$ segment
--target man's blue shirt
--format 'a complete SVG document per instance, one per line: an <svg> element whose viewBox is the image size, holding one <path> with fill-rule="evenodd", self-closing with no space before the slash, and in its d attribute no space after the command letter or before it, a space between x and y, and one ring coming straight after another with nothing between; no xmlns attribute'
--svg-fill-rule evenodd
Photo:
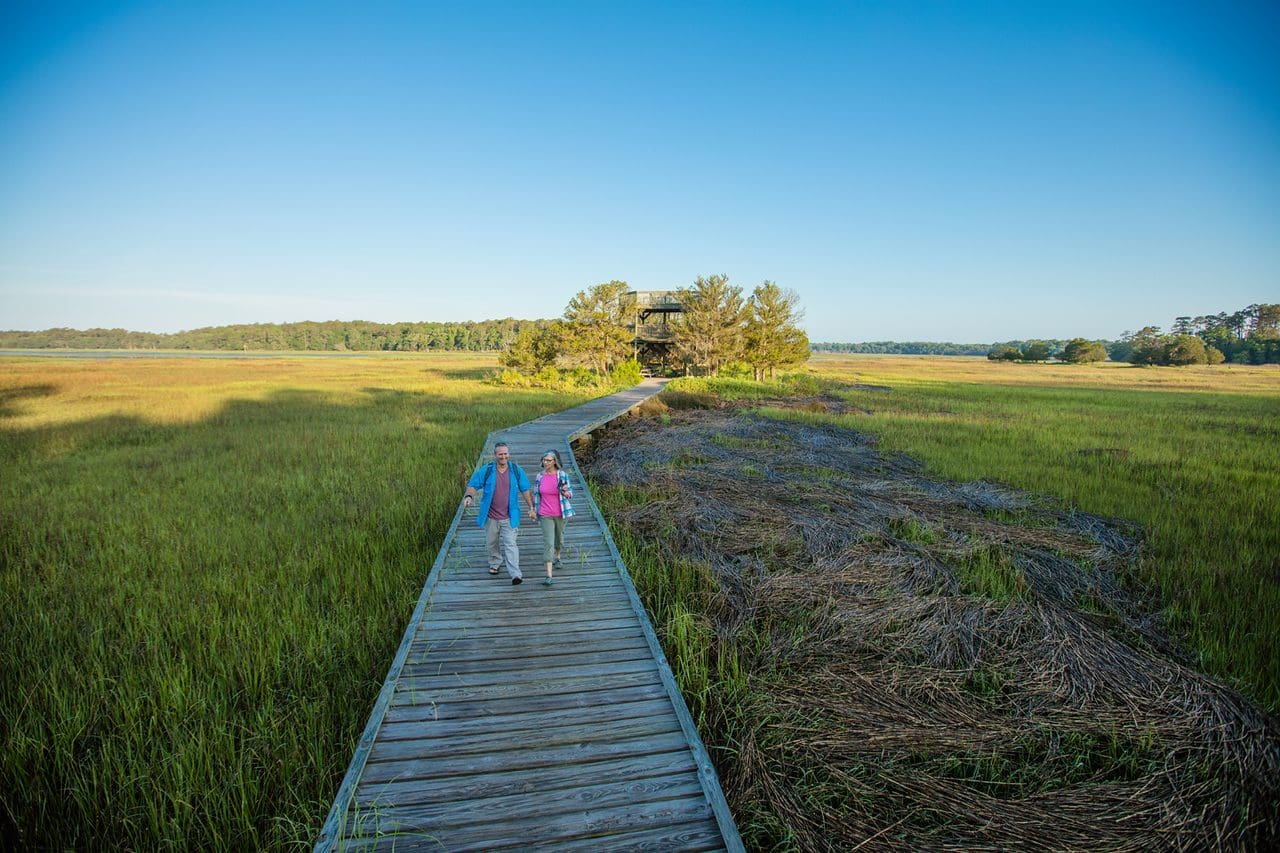
<svg viewBox="0 0 1280 853"><path fill-rule="evenodd" d="M483 528L486 523L496 484L496 461L490 461L475 472L468 482L467 486L482 493L477 514L477 525ZM514 462L509 462L508 475L512 477L509 492L509 512L512 528L518 530L520 523L519 495L530 491L531 484L522 468Z"/></svg>

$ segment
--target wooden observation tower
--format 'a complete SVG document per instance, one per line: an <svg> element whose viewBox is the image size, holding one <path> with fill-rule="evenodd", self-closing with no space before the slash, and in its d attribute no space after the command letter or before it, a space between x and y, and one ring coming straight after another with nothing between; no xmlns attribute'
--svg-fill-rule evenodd
<svg viewBox="0 0 1280 853"><path fill-rule="evenodd" d="M676 366L674 352L674 330L669 320L683 311L675 291L636 291L626 292L622 297L629 313L629 327L633 334L633 355L647 372L659 375L669 374Z"/></svg>

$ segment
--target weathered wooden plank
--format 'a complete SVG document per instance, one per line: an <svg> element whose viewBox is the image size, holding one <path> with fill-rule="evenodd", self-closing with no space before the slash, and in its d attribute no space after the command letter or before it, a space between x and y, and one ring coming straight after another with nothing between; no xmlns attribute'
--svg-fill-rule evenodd
<svg viewBox="0 0 1280 853"><path fill-rule="evenodd" d="M594 707L599 705L660 698L670 702L670 699L656 678L651 684L632 687L604 687L594 690L584 689L578 680L565 680L561 683L568 685L565 692L533 694L523 692L517 705L524 712ZM446 700L417 704L393 705L388 709L384 724L412 720L468 719L493 716L499 713L504 706L489 697L475 700Z"/></svg>
<svg viewBox="0 0 1280 853"><path fill-rule="evenodd" d="M554 570L557 585L561 589L538 590L546 593L593 595L618 592L617 583L617 573L615 569L578 568L574 565ZM503 584L510 584L509 578L504 570L497 576L489 574L484 566L480 565L464 574L442 579L433 593L433 600L446 596L473 595L502 600ZM542 565L531 567L522 567L521 572L526 581L540 580L546 574Z"/></svg>
<svg viewBox="0 0 1280 853"><path fill-rule="evenodd" d="M485 621L501 624L537 624L554 631L558 625L597 621L602 613L606 615L625 614L627 603L611 596L601 601L581 600L567 596L556 599L556 593L540 591L526 593L532 596L542 596L539 600L521 604L517 607L474 598L458 598L434 603L430 610L433 629L447 629L449 623ZM582 630L576 626L571 630Z"/></svg>
<svg viewBox="0 0 1280 853"><path fill-rule="evenodd" d="M500 588L502 581L510 583L505 571L496 576L487 573L487 563L477 563L475 567L442 577L434 591L434 596L454 592L473 592L491 595ZM582 582L585 588L605 590L616 589L617 569L613 566L580 566L575 563L553 570L558 579L572 579L577 589L577 582ZM544 572L544 566L540 564L532 567L521 566L522 573L534 577L540 577Z"/></svg>
<svg viewBox="0 0 1280 853"><path fill-rule="evenodd" d="M579 555L598 560L608 558L608 551L599 528L593 524L586 530L576 530L578 523L572 520L566 528L562 558L576 559ZM483 530L477 527L474 539L468 538L465 534L454 539L448 550L448 557L486 558L487 552ZM521 558L526 555L526 545L541 545L541 531L535 525L521 526L517 540L521 547ZM533 553L536 560L540 554L540 547Z"/></svg>
<svg viewBox="0 0 1280 853"><path fill-rule="evenodd" d="M548 745L530 745L525 749L503 753L478 753L465 765L452 766L453 776L477 776L521 770L562 766L569 764L585 764L597 761L661 754L687 747L687 742L678 731L667 734L606 741L588 741L579 743ZM437 763L417 756L408 758L367 763L360 786L412 779L436 779L443 776Z"/></svg>
<svg viewBox="0 0 1280 853"><path fill-rule="evenodd" d="M540 585L545 573L539 566L536 570L521 570L527 587L522 590L509 590L510 580L505 572L496 578L479 569L475 578L461 578L443 582L440 589L434 591L431 601L432 608L455 603L462 605L490 603L497 606L536 606L544 604L560 605L575 603L582 608L601 601L617 601L618 592L616 574L580 572L572 569L555 571L555 584L551 588Z"/></svg>
<svg viewBox="0 0 1280 853"><path fill-rule="evenodd" d="M652 661L651 654L645 646L633 643L624 648L595 651L585 649L575 653L566 652L536 656L506 654L501 652L493 656L477 658L428 659L417 663L407 663L402 672L402 677L422 678L440 675L456 675L495 672L499 673L540 671L545 666L553 665L558 667L569 666L599 668L630 661Z"/></svg>
<svg viewBox="0 0 1280 853"><path fill-rule="evenodd" d="M528 709L521 703L491 714L482 714L469 718L441 718L435 717L385 722L379 734L379 740L449 738L496 731L537 730L571 724L579 726L648 717L658 717L670 712L670 700L665 697L649 698L623 702L614 700L583 706L546 707L537 709Z"/></svg>
<svg viewBox="0 0 1280 853"><path fill-rule="evenodd" d="M417 641L443 642L466 638L477 639L488 637L496 639L507 637L522 637L539 636L530 634L526 626L512 626L487 624L480 621L463 621L448 627L433 623L430 628L420 627L417 632ZM633 615L620 614L564 626L562 633L584 634L593 631L605 631L633 627L636 623Z"/></svg>
<svg viewBox="0 0 1280 853"><path fill-rule="evenodd" d="M511 771L425 780L391 781L376 785L366 785L360 789L357 803L362 806L377 802L404 804L449 802L574 787L604 785L618 780L637 779L697 770L686 747L679 745L675 750L642 755L630 755L587 762L581 762L552 767L537 767Z"/></svg>
<svg viewBox="0 0 1280 853"><path fill-rule="evenodd" d="M487 576L485 572L488 566L487 555L483 554L461 557L442 574L440 582L449 583L461 580L482 580ZM561 559L563 570L577 571L584 576L597 576L606 577L617 574L617 567L602 555L584 555ZM523 572L546 567L540 552L541 543L537 543L538 547L534 553L522 556L519 564Z"/></svg>
<svg viewBox="0 0 1280 853"><path fill-rule="evenodd" d="M487 550L482 543L478 543L473 547L449 550L446 572L487 566L488 560ZM573 544L568 545L568 554L562 553L561 562L567 565L571 563L589 564L598 567L609 567L608 556L599 543L588 546ZM531 533L528 537L522 536L518 538L520 557L519 561L522 566L541 565L542 542L540 534L535 536Z"/></svg>
<svg viewBox="0 0 1280 853"><path fill-rule="evenodd" d="M628 607L629 602L625 594L618 590L598 589L589 591L576 589L572 580L559 579L556 586L547 588L540 585L541 575L524 579L530 589L510 594L528 597L515 603L504 590L495 596L491 590L488 594L451 594L434 596L428 610L433 614L467 611L495 611L499 617L502 610L517 613L513 608L537 608L535 615L544 615L549 622L554 622L566 613L574 611L582 612L584 608L615 607L621 609ZM508 586L511 582L503 577Z"/></svg>
<svg viewBox="0 0 1280 853"><path fill-rule="evenodd" d="M442 575L439 581L445 583L461 580L482 580L488 565L487 554L480 553L473 555L461 555ZM561 559L562 567L567 570L577 570L581 572L605 577L617 574L617 567L605 555L581 553ZM541 559L541 543L538 542L536 551L528 555L523 555L520 561L521 571L546 566Z"/></svg>
<svg viewBox="0 0 1280 853"><path fill-rule="evenodd" d="M596 612L577 608L564 611L558 616L557 624L569 626L576 630L594 624L603 624L626 618L626 611L619 606L605 605ZM489 613L484 617L493 621L484 628L517 627L527 629L546 629L545 613L531 607L526 609ZM468 616L464 610L453 611L445 609L433 614L432 629L438 631L478 627L476 617Z"/></svg>
<svg viewBox="0 0 1280 853"><path fill-rule="evenodd" d="M566 841L596 839L601 850L610 849L609 836L639 830L652 830L673 824L685 824L711 818L711 810L699 791L699 796L651 803L643 811L626 804L560 814L542 815L532 809L528 815L502 821L448 828L447 833L440 828L415 830L386 834L371 840L375 849L412 850L416 849L462 851L506 849L529 849L545 845L558 846Z"/></svg>
<svg viewBox="0 0 1280 853"><path fill-rule="evenodd" d="M445 589L460 586L464 588L471 584L482 584L488 580L490 587L497 587L499 579L506 579L505 569L497 576L487 573L488 562L486 557L480 556L455 565L442 575L438 582ZM564 572L566 577L571 576L603 581L617 576L617 566L602 557L584 557L579 559L562 560L562 566L554 569L557 574ZM539 555L519 561L522 574L540 573L546 568Z"/></svg>
<svg viewBox="0 0 1280 853"><path fill-rule="evenodd" d="M651 738L680 732L675 719L664 717L612 721L608 727L575 724L533 727L523 726L496 731L462 734L447 739L405 737L395 740L379 738L370 753L369 763L404 761L415 758L423 762L423 767L433 767L431 775L446 776L469 772L473 757L516 765L534 743L540 748L560 746L581 746L598 743L611 743L626 739ZM401 724L406 727L416 724Z"/></svg>
<svg viewBox="0 0 1280 853"><path fill-rule="evenodd" d="M648 654L648 649L643 637L636 634L616 631L592 633L576 632L573 638L567 638L557 633L523 642L504 644L498 647L492 641L467 639L437 646L415 648L406 665L428 664L455 661L476 661L498 657L509 659L527 659L531 664L542 658L552 659L566 655L578 655L627 649L640 649Z"/></svg>
<svg viewBox="0 0 1280 853"><path fill-rule="evenodd" d="M607 836L571 839L558 839L550 846L559 851L598 851L606 849L612 853L653 853L657 851L679 851L683 853L702 853L706 851L719 851L727 849L716 821L706 818L682 824L668 824L655 828L613 833ZM539 845L532 845L526 849L538 849ZM514 846L524 848L525 844Z"/></svg>
<svg viewBox="0 0 1280 853"><path fill-rule="evenodd" d="M498 580L506 578L506 572L503 568L498 575L487 574L488 558L482 556L461 561L441 574L437 582L447 588L472 584L483 584L486 580L491 582L488 586L499 587ZM618 576L617 567L604 559L584 557L580 560L572 558L568 561L562 560L562 566L554 570L574 573L578 577L602 580ZM539 553L527 559L521 559L519 564L522 574L542 573L545 567Z"/></svg>
<svg viewBox="0 0 1280 853"><path fill-rule="evenodd" d="M702 791L695 774L682 773L619 782L611 785L539 790L533 793L470 799L445 803L400 805L374 801L351 821L350 830L353 836L374 836L390 833L423 831L447 833L444 837L451 844L463 836L476 840L493 840L508 837L511 822L531 817L544 820L536 831L544 838L558 837L548 832L547 825L560 817L594 814L605 808L675 801L702 800Z"/></svg>
<svg viewBox="0 0 1280 853"><path fill-rule="evenodd" d="M489 642L471 641L467 643L421 650L406 662L406 666L420 666L493 663L497 660L518 661L525 665L538 665L558 660L582 662L588 655L627 651L649 651L642 638L616 634L591 638L579 638L573 642L566 642L559 636L532 638L526 641L504 644L500 648Z"/></svg>
<svg viewBox="0 0 1280 853"><path fill-rule="evenodd" d="M517 696L528 697L645 686L662 683L656 667L638 668L634 671L597 674L584 681L576 672L556 678L545 678L529 683L500 680L480 684L463 683L450 687L438 683L417 688L402 681L398 683L392 697L392 705L426 705L457 701L498 701Z"/></svg>
<svg viewBox="0 0 1280 853"><path fill-rule="evenodd" d="M510 626L492 624L482 619L469 620L463 618L451 620L463 623L452 627L447 627L433 623L429 626L421 626L415 638L415 644L436 647L461 640L482 638L487 636L498 637L512 634ZM577 614L583 618L546 625L548 632L561 637L577 637L585 639L603 632L639 629L633 614L629 619L625 613L613 611L606 617L591 618L592 614L582 607ZM466 610L452 611L443 608L434 614L437 619L450 613L465 614Z"/></svg>
<svg viewBox="0 0 1280 853"><path fill-rule="evenodd" d="M443 635L424 635L421 641L414 644L408 658L410 662L427 656L452 653L467 654L474 652L489 652L497 648L492 639L469 632L467 634ZM555 630L552 635L556 643L566 646L586 642L594 644L633 639L643 639L643 633L633 619L631 623L611 628L589 628L581 630ZM522 648L521 644L514 643L515 648Z"/></svg>
<svg viewBox="0 0 1280 853"><path fill-rule="evenodd" d="M650 659L623 661L609 664L576 667L571 665L521 670L513 670L470 673L436 673L418 676L406 675L401 678L396 692L414 693L425 698L419 701L429 701L433 693L451 697L458 690L505 685L522 690L554 680L574 679L588 684L594 680L613 676L657 672L656 662Z"/></svg>
<svg viewBox="0 0 1280 853"><path fill-rule="evenodd" d="M486 568L488 564L488 555L484 548L478 548L473 551L450 551L449 562L441 580L447 580L456 575ZM561 557L562 565L568 568L581 567L616 573L616 565L612 564L607 553L594 548L589 550L573 548L571 555ZM541 556L541 539L535 542L521 543L521 556L520 563L521 567L544 565Z"/></svg>
<svg viewBox="0 0 1280 853"><path fill-rule="evenodd" d="M598 615L580 608L561 612L551 625L536 612L528 613L495 614L487 611L470 612L464 609L445 609L436 618L433 634L437 640L453 637L511 637L510 642L517 643L523 641L534 642L542 640L559 625L563 625L565 631L584 632L622 627L627 615L614 606L605 606Z"/></svg>
<svg viewBox="0 0 1280 853"><path fill-rule="evenodd" d="M447 607L482 607L498 611L507 610L514 614L529 610L537 611L543 608L569 608L576 607L580 610L597 605L625 606L625 597L619 598L617 587L610 587L607 578L564 575L557 573L554 585L548 587L540 584L545 574L540 568L536 574L530 570L523 573L523 584L513 586L505 572L497 579L486 575L486 581L462 581L431 596L430 608L434 614Z"/></svg>
<svg viewBox="0 0 1280 853"><path fill-rule="evenodd" d="M531 741L546 745L561 743L584 743L647 734L662 734L674 730L664 716L670 708L660 706L646 715L616 710L607 720L585 718L581 710L532 712L506 715L492 720L484 720L485 725L471 728L457 721L423 721L385 724L378 740L378 746L385 746L387 752L379 752L376 745L373 755L386 760L397 760L403 756L401 742L412 741L411 749L422 750L428 748L424 741L439 741L430 747L432 760L443 760L452 755L519 749ZM605 710L613 706L601 705Z"/></svg>
<svg viewBox="0 0 1280 853"><path fill-rule="evenodd" d="M431 631L449 631L453 626L464 627L479 621L495 624L526 624L530 622L551 626L572 623L590 623L605 618L618 618L626 615L626 603L611 597L597 602L589 596L556 598L554 593L539 589L535 590L500 592L500 596L521 596L511 601L500 604L462 597L433 602L430 608ZM575 625L568 630L581 630L580 626ZM526 584L537 583L526 579Z"/></svg>

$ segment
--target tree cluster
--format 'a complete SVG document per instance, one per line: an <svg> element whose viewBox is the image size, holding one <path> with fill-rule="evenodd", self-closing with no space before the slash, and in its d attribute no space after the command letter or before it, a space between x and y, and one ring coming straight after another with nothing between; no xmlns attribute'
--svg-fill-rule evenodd
<svg viewBox="0 0 1280 853"><path fill-rule="evenodd" d="M672 321L676 354L683 363L686 373L714 375L729 364L744 363L750 367L756 380L774 377L778 368L799 364L807 360L810 350L807 335L798 325L803 316L797 293L766 280L745 298L741 287L730 284L727 276L722 274L697 278L693 286L677 289L677 296L683 310Z"/></svg>
<svg viewBox="0 0 1280 853"><path fill-rule="evenodd" d="M987 354L988 360L1001 361L1039 362L1053 358L1072 363L1087 363L1107 360L1107 351L1105 343L1101 341L1092 341L1082 338L1075 338L1066 342L1033 340L1024 342L1020 346L1012 344L996 344Z"/></svg>
<svg viewBox="0 0 1280 853"><path fill-rule="evenodd" d="M1135 332L1127 333L1111 347L1112 360L1123 361L1138 365L1181 366L1196 364L1217 364L1224 361L1225 355L1215 347L1207 346L1199 336L1185 334L1163 334L1159 327L1149 326Z"/></svg>
<svg viewBox="0 0 1280 853"><path fill-rule="evenodd" d="M40 331L0 331L0 347L28 349L62 348L75 349L167 349L209 351L243 350L292 351L495 351L507 347L524 327L546 322L508 319L452 323L430 322L384 324L362 321L303 322L283 324L255 324L208 327L168 334L97 328L86 330L57 328Z"/></svg>
<svg viewBox="0 0 1280 853"><path fill-rule="evenodd" d="M805 361L810 353L807 335L797 326L803 315L797 294L766 280L747 297L722 274L698 278L692 286L676 290L682 311L671 320L675 353L687 373L715 374L728 364L746 363L757 378L773 377L776 369ZM589 366L603 377L633 359L634 328L627 282L614 280L581 291L571 299L561 319L535 328L523 329L500 358L502 366L530 375L552 368L559 362Z"/></svg>
<svg viewBox="0 0 1280 853"><path fill-rule="evenodd" d="M1236 312L1192 317L1177 317L1169 333L1163 333L1159 327L1149 326L1134 332L1128 332L1110 348L1110 355L1114 360L1153 365L1215 364L1224 361L1239 364L1257 364L1280 363L1280 304L1253 304Z"/></svg>

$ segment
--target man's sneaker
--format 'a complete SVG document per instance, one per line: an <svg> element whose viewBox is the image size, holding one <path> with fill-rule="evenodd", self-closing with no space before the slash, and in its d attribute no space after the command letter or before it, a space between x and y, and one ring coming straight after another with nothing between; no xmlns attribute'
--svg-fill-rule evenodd
<svg viewBox="0 0 1280 853"><path fill-rule="evenodd" d="M512 585L520 585L523 581L522 577L514 577L511 581Z"/></svg>

